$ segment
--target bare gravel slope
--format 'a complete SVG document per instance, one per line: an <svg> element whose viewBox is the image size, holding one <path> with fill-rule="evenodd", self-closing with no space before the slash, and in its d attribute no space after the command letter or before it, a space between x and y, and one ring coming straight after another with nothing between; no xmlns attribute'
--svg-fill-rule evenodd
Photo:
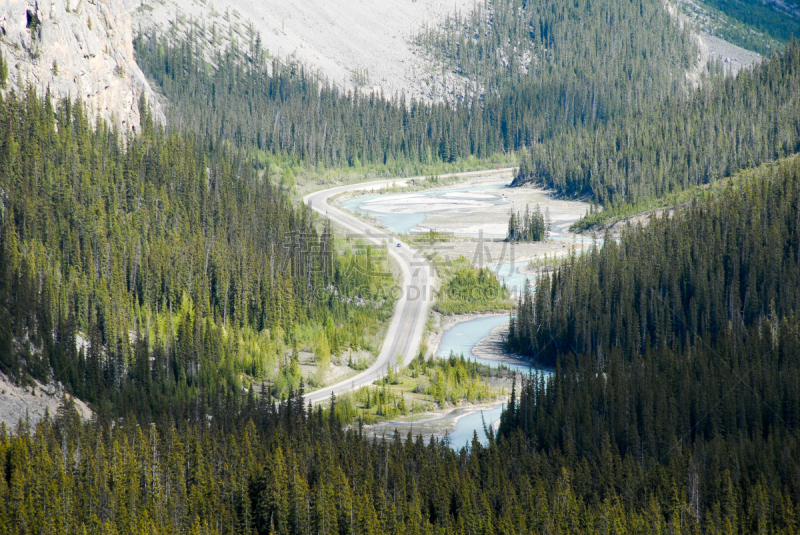
<svg viewBox="0 0 800 535"><path fill-rule="evenodd" d="M31 386L23 387L14 384L0 371L0 426L5 423L8 428L14 428L20 420L28 420L33 425L40 421L48 410L51 416L55 415L62 401L65 394L59 386L54 384L44 385L35 380ZM92 417L92 412L86 404L74 397L75 406L82 419L86 420Z"/></svg>
<svg viewBox="0 0 800 535"><path fill-rule="evenodd" d="M386 95L403 92L409 97L432 99L443 93L441 69L435 67L415 50L412 39L425 24L436 25L455 12L469 13L475 4L471 0L196 0L126 0L134 20L134 26L168 28L171 20L200 21L208 28L216 25L218 40L223 43L228 37L230 29L240 42L251 40L247 30L250 21L261 37L263 46L271 56L283 60L290 57L316 70L341 87L348 89L358 86L365 92L382 90ZM448 76L448 87L458 82L452 74Z"/></svg>
<svg viewBox="0 0 800 535"><path fill-rule="evenodd" d="M712 59L716 59L722 62L725 72L735 75L741 70L749 67L761 61L762 57L757 53L743 48L717 37L702 32L701 37L708 49L710 55Z"/></svg>

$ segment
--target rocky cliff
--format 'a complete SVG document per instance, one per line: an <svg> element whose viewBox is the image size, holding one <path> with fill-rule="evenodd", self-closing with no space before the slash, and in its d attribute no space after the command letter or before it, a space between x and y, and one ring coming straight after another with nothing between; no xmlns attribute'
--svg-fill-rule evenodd
<svg viewBox="0 0 800 535"><path fill-rule="evenodd" d="M139 99L143 94L153 107L155 117L163 121L156 98L145 77L135 62L132 43L131 19L121 0L0 0L0 50L9 66L7 90L19 90L31 84L42 96L48 88L55 98L70 97L74 100L80 98L86 105L92 119L101 118L118 126L121 131L137 131L140 122Z"/></svg>

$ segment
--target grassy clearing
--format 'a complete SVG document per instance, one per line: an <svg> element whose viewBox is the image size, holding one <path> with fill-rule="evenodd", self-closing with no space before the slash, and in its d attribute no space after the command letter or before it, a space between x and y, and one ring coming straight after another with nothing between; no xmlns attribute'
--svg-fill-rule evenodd
<svg viewBox="0 0 800 535"><path fill-rule="evenodd" d="M509 293L507 288L497 280L496 276L487 268L478 269L472 266L469 261L463 256L453 261L436 265L443 282L437 294L437 299L433 309L443 314L457 314L506 310L512 308L513 304L509 299Z"/></svg>
<svg viewBox="0 0 800 535"><path fill-rule="evenodd" d="M374 385L366 386L337 398L335 409L342 421L350 423L358 419L367 424L411 414L424 412L465 403L490 402L506 395L505 387L491 387L489 379L506 377L510 372L504 368L493 368L465 360L463 356L450 355L447 359L424 359L425 348L422 347L419 355L408 367L395 369Z"/></svg>
<svg viewBox="0 0 800 535"><path fill-rule="evenodd" d="M457 184L465 179L453 173L448 174L440 174L426 175L424 179L416 180L405 185L393 184L388 187L375 192L378 194L387 194L408 193L436 188L449 186Z"/></svg>

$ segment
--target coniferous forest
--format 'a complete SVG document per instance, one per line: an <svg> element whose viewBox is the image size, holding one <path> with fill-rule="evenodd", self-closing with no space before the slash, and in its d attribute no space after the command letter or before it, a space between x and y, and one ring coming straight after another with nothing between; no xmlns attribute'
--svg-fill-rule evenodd
<svg viewBox="0 0 800 535"><path fill-rule="evenodd" d="M176 416L228 390L241 391L243 377L272 379L277 397L299 386L300 376L284 356L287 349L309 343L321 354L367 345L367 337L392 310L388 299L374 299L361 308L346 299L369 287L376 296L388 283L365 264L372 261L368 247L337 252L329 225L318 234L308 207L296 208L271 182L268 168L261 171L239 151L221 146L211 152L203 139L166 133L151 122L143 102L144 132L124 141L105 124L89 125L80 103L42 101L32 94L0 100L0 185L3 197L0 269L0 298L5 329L0 334L0 369L13 377L60 381L82 400L132 409L144 416L172 410Z"/></svg>
<svg viewBox="0 0 800 535"><path fill-rule="evenodd" d="M510 345L557 369L548 385L536 380L525 381L519 402L506 413L499 432L547 451L567 452L586 461L609 463L619 490L646 507L645 494L640 493L645 482L679 466L684 483L676 498L688 500L684 513L708 532L792 532L796 527L794 508L800 495L797 479L800 462L800 337L797 316L800 305L800 162L796 157L754 171L740 185L730 185L720 197L695 204L672 216L652 217L644 228L628 228L617 243L607 235L603 247L567 260L539 278L534 289L523 295L509 334Z"/></svg>
<svg viewBox="0 0 800 535"><path fill-rule="evenodd" d="M239 145L289 155L322 167L343 165L450 162L472 155L482 159L494 153L522 150L516 183L537 182L566 195L584 195L608 207L633 203L710 182L800 150L800 46L794 41L752 70L733 78L712 62L706 70L694 65L696 50L690 35L674 26L659 2L634 3L611 0L558 7L508 0L495 0L489 13L479 9L469 20L456 19L443 29L432 29L417 37L421 47L464 76L464 86L452 90L462 96L452 103L426 104L389 95L363 95L332 86L297 65L267 59L258 39L215 52L213 66L205 59L207 47L214 42L211 30L193 22L182 39L157 33L140 35L135 42L140 63L171 100L170 123L206 134L211 143L225 138Z"/></svg>
<svg viewBox="0 0 800 535"><path fill-rule="evenodd" d="M781 53L734 78L728 77L710 81L688 95L665 95L659 103L644 111L634 112L600 126L594 131L584 130L574 135L562 136L551 143L534 143L521 158L517 180L539 182L567 194L588 194L603 205L632 204L650 197L658 197L693 186L706 184L730 176L739 170L793 154L800 150L800 46L795 39Z"/></svg>
<svg viewBox="0 0 800 535"><path fill-rule="evenodd" d="M167 101L167 126L156 124L143 100L140 131L122 135L104 122L90 123L82 102L0 92L0 371L16 383L57 383L93 408L92 420L82 421L69 401L39 422L0 427L0 533L439 534L799 533L800 529L800 141L800 45L796 39L752 69L726 77L717 63L698 67L695 38L658 0L599 0L558 4L540 0L493 0L416 35L417 47L462 82L430 104L336 87L298 64L268 57L257 37L217 50L216 31L200 22L176 23L171 33L141 32L134 42L138 63ZM387 252L336 236L329 223L275 184L274 161L302 162L318 169L439 163L520 151L515 184L532 182L612 208L716 183L691 204L666 209L581 254L546 263L511 315L507 348L552 371L549 379L533 374L516 383L497 430L487 427L488 445L476 436L467 446L411 434L369 438L352 407L333 398L327 407L306 405L297 353L308 349L322 362L347 350L370 349L393 312ZM458 269L438 293L440 312L482 310L508 298L490 270ZM538 209L510 215L508 240L532 241L547 238L549 218ZM0 54L0 88L5 86L6 63Z"/></svg>
<svg viewBox="0 0 800 535"><path fill-rule="evenodd" d="M549 213L546 208L544 215L541 210L538 204L532 212L527 205L524 213L516 213L512 212L509 217L507 237L508 241L541 241L547 239L550 231L550 222Z"/></svg>
<svg viewBox="0 0 800 535"><path fill-rule="evenodd" d="M460 97L453 102L430 105L392 95L363 95L357 91L333 86L294 63L285 64L267 57L254 31L250 43L232 43L223 51L217 50L217 31L201 22L176 23L169 34L141 33L134 43L143 71L153 78L170 101L169 123L208 134L210 139L230 139L239 145L292 154L314 165L332 166L374 163L452 161L472 155L483 158L497 152L515 151L565 131L571 135L617 116L641 112L668 95L686 92L685 73L697 52L689 33L673 24L660 3L653 1L633 2L612 0L558 5L543 1L493 0L488 7L479 7L469 20L455 19L443 28L431 28L417 36L418 45L440 62L462 74L463 86L451 88Z"/></svg>

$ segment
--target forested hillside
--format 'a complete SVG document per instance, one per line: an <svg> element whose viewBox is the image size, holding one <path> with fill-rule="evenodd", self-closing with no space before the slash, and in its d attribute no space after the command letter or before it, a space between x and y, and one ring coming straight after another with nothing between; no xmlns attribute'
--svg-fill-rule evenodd
<svg viewBox="0 0 800 535"><path fill-rule="evenodd" d="M172 104L168 114L172 125L203 133L213 140L228 140L242 147L255 148L276 154L285 154L313 165L332 167L375 163L452 161L471 154L483 157L503 149L502 134L481 124L482 112L478 106L452 108L445 105L427 105L389 95L364 96L357 92L344 93L295 64L288 65L268 59L257 40L242 47L234 44L224 51L215 51L213 66L204 59L206 30L194 25L182 40L156 34L139 36L136 40L137 60L147 74L153 78Z"/></svg>
<svg viewBox="0 0 800 535"><path fill-rule="evenodd" d="M144 103L145 131L124 141L104 123L89 125L80 103L41 101L31 92L21 98L0 99L0 189L2 208L0 271L0 312L5 329L0 330L0 370L22 382L26 377L62 381L77 397L147 414L169 409L178 414L201 394L212 398L227 389L237 390L255 380L271 379L276 397L299 385L298 369L284 357L288 347L308 346L323 358L348 347L363 347L392 309L387 299L356 306L349 298L365 287L388 284L364 264L381 260L364 247L342 256L336 252L329 226L318 235L307 207L296 208L271 184L268 167L261 172L242 152L220 145L210 152L208 138L165 134L148 119Z"/></svg>
<svg viewBox="0 0 800 535"><path fill-rule="evenodd" d="M647 0L639 2L608 0L556 3L539 0L491 0L464 19L458 15L443 28L431 28L417 38L419 45L448 67L467 77L474 95L484 94L483 102L491 110L497 126L508 129L514 140L524 145L550 137L556 133L593 126L617 115L638 112L670 94L684 92L688 84L686 74L696 62L697 48L689 30L678 28L661 2Z"/></svg>
<svg viewBox="0 0 800 535"><path fill-rule="evenodd" d="M369 96L338 90L297 66L268 60L257 38L221 51L210 50L211 62L204 61L212 31L198 23L185 23L186 39L149 33L136 38L137 61L170 101L169 122L174 125L271 152L291 154L314 165L335 166L373 163L454 161L472 155L482 158L498 152L515 151L564 131L581 130L606 121L620 113L638 113L671 94L687 90L686 70L692 68L697 51L689 33L677 28L659 1L649 0L637 3L610 1L558 5L542 1L494 0L467 21L456 20L445 28L430 29L418 38L419 46L468 79L467 97L453 106L423 104L392 95Z"/></svg>
<svg viewBox="0 0 800 535"><path fill-rule="evenodd" d="M267 400L230 394L210 409L212 419L163 421L153 426L130 417L119 423L83 423L66 407L34 429L0 430L0 461L6 468L0 480L0 528L7 532L124 533L398 534L655 533L790 533L797 528L797 443L786 433L753 443L719 439L695 454L689 445L674 447L659 465L649 455L627 454L623 457L607 433L598 435L589 451L570 441L584 434L567 421L561 432L568 444L560 449L521 432L549 419L546 411L532 412L528 386L513 419L507 414L501 435L486 446L474 439L468 447L456 452L443 441L396 435L369 441L358 428L343 429L336 411L306 411L301 397L293 397L275 407ZM557 381L551 391L559 393L562 404L581 397L579 388L570 398Z"/></svg>
<svg viewBox="0 0 800 535"><path fill-rule="evenodd" d="M736 2L724 1L680 0L675 3L683 14L698 31L724 40L729 43L767 57L780 50L791 38L790 34L785 40L775 35L781 24L788 22L793 25L792 21L779 12L776 4L769 5L758 2ZM752 6L761 11L758 15L742 17L742 14L752 15L753 11L740 9L743 4ZM765 24L765 13L774 22L780 19L778 24Z"/></svg>
<svg viewBox="0 0 800 535"><path fill-rule="evenodd" d="M661 0L602 0L562 3L539 0L490 0L471 14L420 34L415 45L465 80L464 98L452 105L409 102L398 96L342 92L295 63L268 58L258 39L213 51L213 30L195 21L168 35L143 33L135 40L136 60L166 98L167 128L156 125L141 101L142 128L124 136L103 122L90 125L82 103L0 93L0 370L18 384L58 381L95 410L91 421L82 422L69 402L37 424L0 425L0 533L439 534L799 533L800 524L800 157L800 81L800 43L794 42L752 71L725 79L717 65L697 65L693 36L674 22ZM603 240L603 246L553 263L522 296L510 320L509 348L553 369L551 378L529 376L514 390L496 432L487 425L488 446L476 438L465 448L409 435L367 439L362 419L405 412L406 395L387 392L400 371L327 407L306 407L299 352L310 350L322 370L331 356L353 348L371 350L393 312L387 251L334 237L331 227L273 183L274 161L301 163L319 170L370 165L390 170L523 150L516 183L535 181L566 195L583 195L611 209L715 182L703 197ZM437 306L442 314L512 305L494 275L460 258L443 271ZM489 391L475 367L454 356L440 365L415 359L416 388L438 403L486 399ZM538 209L511 216L509 240L546 239L549 218Z"/></svg>
<svg viewBox="0 0 800 535"><path fill-rule="evenodd" d="M730 175L739 170L800 152L800 50L800 44L794 40L780 53L751 70L744 70L735 78L713 78L687 96L679 94L666 95L650 108L624 114L594 129L557 135L551 142L534 143L521 159L517 182L536 181L567 194L589 194L597 201L606 205L633 204L649 197L658 197L693 185L706 184Z"/></svg>
<svg viewBox="0 0 800 535"><path fill-rule="evenodd" d="M645 228L626 229L618 244L607 235L603 248L581 257L572 256L538 280L533 291L525 293L510 327L509 345L556 367L551 382L526 381L518 404L509 407L499 430L505 435L537 446L544 453L561 454L604 466L613 474L614 487L629 496L631 507L647 505L646 485L674 470L689 503L686 510L706 531L752 533L797 529L794 508L800 497L798 482L800 411L800 337L796 326L800 303L800 160L793 158L758 169L716 198L694 204L671 217L652 218Z"/></svg>
<svg viewBox="0 0 800 535"><path fill-rule="evenodd" d="M203 133L215 143L223 139L324 167L445 162L524 149L516 184L533 181L569 195L588 195L604 206L630 204L722 178L742 169L800 151L800 111L798 107L800 54L796 42L755 69L727 79L717 65L696 66L696 47L689 32L678 28L660 2L631 3L607 1L575 5L522 4L516 0L494 0L486 10L478 9L468 20L455 19L442 29L432 29L417 38L420 46L468 81L467 97L453 106L423 104L390 95L369 97L336 89L303 70L302 66L269 61L257 40L216 53L213 64L204 61L209 31L198 24L190 25L185 41L164 35L141 35L136 39L137 61L171 101L170 123ZM689 72L700 85L695 89Z"/></svg>
<svg viewBox="0 0 800 535"><path fill-rule="evenodd" d="M653 216L644 229L632 228L623 231L619 244L607 233L603 247L580 257L573 255L552 274L543 273L533 290L523 296L509 340L514 348L536 355L543 363L554 364L559 355L593 353L599 360L615 352L629 359L641 353L669 351L683 352L696 345L715 345L723 336L743 336L748 328L770 320L774 326L800 309L800 165L796 157L750 172L748 177L707 202L696 202L673 218Z"/></svg>

